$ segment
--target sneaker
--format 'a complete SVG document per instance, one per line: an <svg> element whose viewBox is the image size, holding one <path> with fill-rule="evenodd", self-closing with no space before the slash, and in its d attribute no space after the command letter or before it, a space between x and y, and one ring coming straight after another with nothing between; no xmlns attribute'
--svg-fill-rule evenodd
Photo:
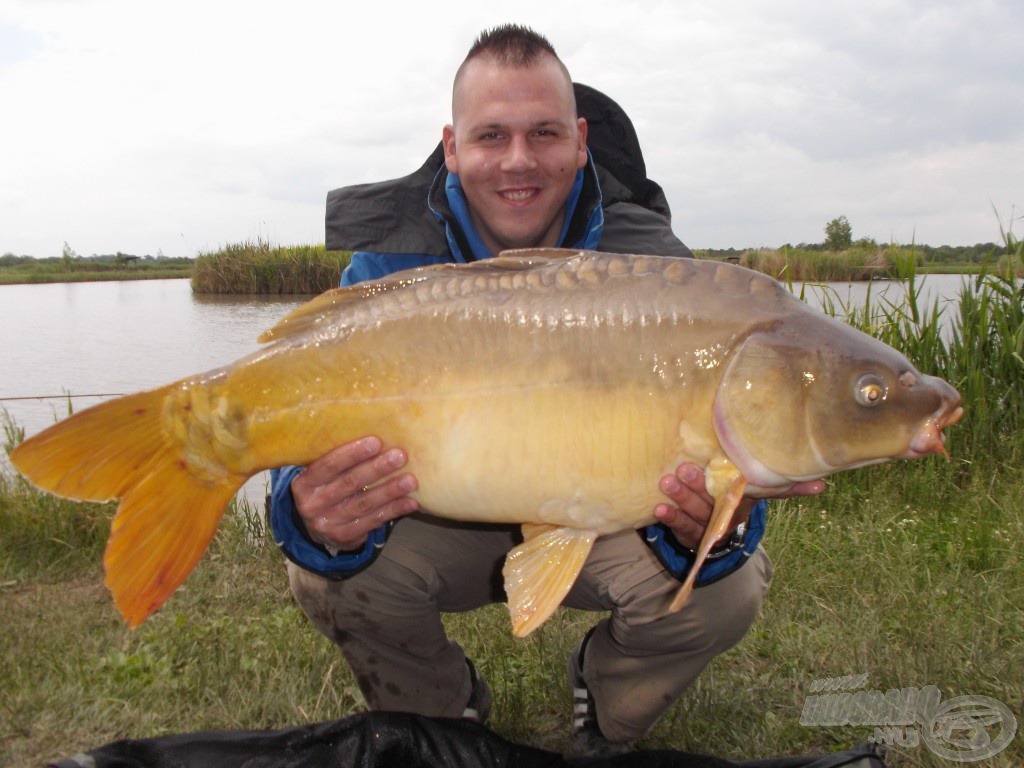
<svg viewBox="0 0 1024 768"><path fill-rule="evenodd" d="M486 682L479 674L471 661L466 657L466 663L468 667L471 681L471 691L469 699L461 718L483 725L487 721L492 704L492 695Z"/></svg>
<svg viewBox="0 0 1024 768"><path fill-rule="evenodd" d="M575 756L606 759L633 751L633 746L627 742L614 742L607 739L601 731L597 720L595 700L591 694L583 677L582 666L584 650L590 636L589 631L573 651L568 660L568 676L573 693L573 722L569 753Z"/></svg>

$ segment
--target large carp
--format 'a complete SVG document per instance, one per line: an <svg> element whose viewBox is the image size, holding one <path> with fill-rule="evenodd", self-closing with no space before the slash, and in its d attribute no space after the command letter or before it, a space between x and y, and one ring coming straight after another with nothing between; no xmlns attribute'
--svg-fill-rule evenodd
<svg viewBox="0 0 1024 768"><path fill-rule="evenodd" d="M708 490L717 501L694 566L671 607L679 610L709 549L725 533L740 497L775 495L795 482L877 462L944 452L942 429L962 415L958 393L943 380L922 374L893 348L809 307L767 276L732 265L675 258L536 250L512 252L478 263L414 269L379 281L328 292L296 310L260 338L271 344L233 364L156 389L100 404L60 422L15 448L10 460L30 481L49 492L79 500L121 499L104 558L107 585L127 622L135 627L157 609L185 579L203 554L229 501L248 477L269 467L307 463L338 445L372 433L407 450L422 509L455 520L523 524L525 542L508 554L504 573L515 635L525 635L541 624L568 593L597 536L651 523L661 477L687 461L705 467Z"/></svg>

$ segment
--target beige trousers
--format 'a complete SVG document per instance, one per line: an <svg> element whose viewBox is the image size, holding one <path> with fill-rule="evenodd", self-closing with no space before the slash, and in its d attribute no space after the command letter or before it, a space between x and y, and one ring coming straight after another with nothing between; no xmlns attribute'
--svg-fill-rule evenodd
<svg viewBox="0 0 1024 768"><path fill-rule="evenodd" d="M460 717L469 698L470 684L462 649L445 635L440 613L463 611L504 600L501 571L506 553L518 542L518 527L463 525L419 514L399 521L377 560L367 569L343 581L331 581L287 563L292 592L315 626L341 648L371 709L410 712L439 717ZM634 530L598 539L577 582L563 604L575 608L610 613L598 623L586 650L584 676L596 703L599 726L608 740L625 741L643 737L715 656L739 642L755 619L771 578L771 563L761 548L743 567L717 582L697 589L679 613L665 614L666 605L680 585L662 566Z"/></svg>

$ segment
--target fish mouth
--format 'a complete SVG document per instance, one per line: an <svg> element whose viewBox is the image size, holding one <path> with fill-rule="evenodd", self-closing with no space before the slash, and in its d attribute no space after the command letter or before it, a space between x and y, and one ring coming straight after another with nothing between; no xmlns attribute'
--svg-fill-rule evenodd
<svg viewBox="0 0 1024 768"><path fill-rule="evenodd" d="M945 439L944 428L958 422L964 414L963 408L958 402L947 406L927 420L911 441L907 451L902 458L916 458L934 454L944 455L949 461L950 457L945 448Z"/></svg>

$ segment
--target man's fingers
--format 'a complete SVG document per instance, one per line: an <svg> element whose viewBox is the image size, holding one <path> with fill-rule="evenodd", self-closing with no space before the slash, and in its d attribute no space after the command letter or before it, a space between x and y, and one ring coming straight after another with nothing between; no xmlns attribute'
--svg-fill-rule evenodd
<svg viewBox="0 0 1024 768"><path fill-rule="evenodd" d="M706 526L706 522L698 522L678 508L668 504L658 504L654 512L655 519L670 528L680 543L689 549L694 550L698 545Z"/></svg>
<svg viewBox="0 0 1024 768"><path fill-rule="evenodd" d="M335 480L356 467L378 455L382 449L382 444L379 438L371 436L335 448L307 465L302 474L306 477L306 482L312 486L320 486Z"/></svg>
<svg viewBox="0 0 1024 768"><path fill-rule="evenodd" d="M376 485L407 463L407 455L403 450L395 448L381 454L371 453L370 457L353 464L354 454L358 455L360 451L349 451L340 456L335 456L328 462L319 465L315 470L308 467L293 481L292 488L301 513L317 514L325 508L337 506L366 488Z"/></svg>
<svg viewBox="0 0 1024 768"><path fill-rule="evenodd" d="M341 502L341 506L349 506L346 516L362 517L372 514L376 514L386 506L391 507L418 487L415 478L409 474L404 474L377 485L364 487ZM390 509L386 512L387 516L382 522L389 520L398 515L398 509Z"/></svg>
<svg viewBox="0 0 1024 768"><path fill-rule="evenodd" d="M347 550L362 546L368 533L389 521L418 509L418 503L407 495L417 489L417 481L410 473L395 475L409 461L405 451L398 448L384 449L380 438L370 436L335 448L311 463L292 481L291 489L296 509L310 537L330 549Z"/></svg>

